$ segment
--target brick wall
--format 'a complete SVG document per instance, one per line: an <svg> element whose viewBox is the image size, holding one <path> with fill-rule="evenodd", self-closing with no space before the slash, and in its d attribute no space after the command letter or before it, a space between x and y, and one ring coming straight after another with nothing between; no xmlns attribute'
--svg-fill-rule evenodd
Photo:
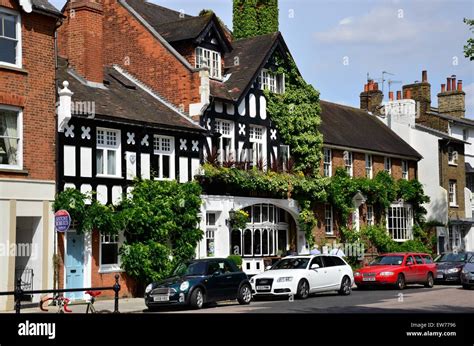
<svg viewBox="0 0 474 346"><path fill-rule="evenodd" d="M18 6L16 1L8 0L0 0L0 6L16 10L21 13L22 31L22 51L23 63L22 72L0 66L0 103L15 106L23 107L23 168L27 173L14 173L0 172L0 178L14 178L48 180L55 180L55 138L56 134L55 111L55 66L54 43L55 18L34 13L27 14Z"/></svg>

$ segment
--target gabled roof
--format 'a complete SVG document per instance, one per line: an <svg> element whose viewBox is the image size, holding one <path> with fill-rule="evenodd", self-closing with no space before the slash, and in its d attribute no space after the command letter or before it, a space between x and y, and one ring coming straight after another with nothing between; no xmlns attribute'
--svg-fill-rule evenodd
<svg viewBox="0 0 474 346"><path fill-rule="evenodd" d="M192 18L192 16L170 9L166 8L150 2L143 0L126 0L127 3L153 26L167 23L176 21L183 18Z"/></svg>
<svg viewBox="0 0 474 346"><path fill-rule="evenodd" d="M248 38L232 41L233 51L225 57L226 75L230 77L224 82L211 83L211 94L216 97L233 101L239 101L240 99L251 86L258 73L268 60L275 49L278 43L282 43L286 50L287 49L280 32L277 32Z"/></svg>
<svg viewBox="0 0 474 346"><path fill-rule="evenodd" d="M67 60L59 58L58 79L60 84L66 79L69 83L69 89L74 93L72 97L72 102L93 102L95 106L95 117L120 121L133 124L138 123L145 123L150 126L160 128L171 129L184 131L202 132L206 130L180 112L157 95L153 94L142 85L131 77L117 68L109 66L104 68L104 73L105 87L94 87L89 85L83 80L72 70L67 67Z"/></svg>
<svg viewBox="0 0 474 346"><path fill-rule="evenodd" d="M385 125L374 116L363 110L347 106L320 100L322 112L321 117L321 124L318 130L323 134L323 144L376 152L395 156L412 158L418 160L422 158L420 154L388 127Z"/></svg>

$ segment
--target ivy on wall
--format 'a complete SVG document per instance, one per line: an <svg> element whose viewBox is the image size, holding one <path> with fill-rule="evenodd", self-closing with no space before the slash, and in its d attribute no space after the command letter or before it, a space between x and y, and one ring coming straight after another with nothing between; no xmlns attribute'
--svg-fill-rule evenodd
<svg viewBox="0 0 474 346"><path fill-rule="evenodd" d="M233 5L233 36L237 39L247 38L279 31L278 11L278 0L234 0Z"/></svg>
<svg viewBox="0 0 474 346"><path fill-rule="evenodd" d="M264 92L267 99L267 110L281 137L284 143L290 146L291 155L295 163L294 170L303 172L305 175L317 177L319 173L319 169L322 153L323 138L318 129L321 122L320 116L321 110L319 103L319 92L311 85L306 82L300 74L294 61L289 54L286 59L275 58L276 68L274 72L277 76L281 75L285 76L285 93L273 93L267 90Z"/></svg>

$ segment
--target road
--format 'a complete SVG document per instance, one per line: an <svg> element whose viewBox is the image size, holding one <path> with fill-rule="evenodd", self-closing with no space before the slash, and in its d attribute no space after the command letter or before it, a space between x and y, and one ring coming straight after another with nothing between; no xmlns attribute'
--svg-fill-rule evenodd
<svg viewBox="0 0 474 346"><path fill-rule="evenodd" d="M465 290L458 286L436 286L432 289L428 289L421 286L414 286L401 291L390 289L375 289L360 291L355 288L350 296L340 296L336 293L315 294L305 300L269 299L254 301L248 306L242 306L235 302L222 302L201 310L191 310L192 313L365 313L432 312L440 313L459 312L465 312L474 313L474 290ZM158 311L162 313L189 313L190 310L172 308L167 308Z"/></svg>
<svg viewBox="0 0 474 346"><path fill-rule="evenodd" d="M286 298L276 298L254 301L249 305L240 305L234 301L228 301L212 304L201 310L191 310L182 308L168 307L160 309L157 313L284 313L397 313L416 312L445 313L455 312L464 313L474 313L474 289L465 290L458 286L441 286L437 285L430 289L419 286L413 286L401 291L393 289L381 288L361 291L354 288L350 296L340 296L336 293L315 294L304 300L296 300L290 301ZM149 313L142 298L124 298L120 300L119 308L121 313ZM95 306L97 310L113 310L113 300L97 300ZM41 312L37 307L21 309L25 313L37 313ZM85 312L85 306L72 306L73 312ZM51 313L58 310L51 308Z"/></svg>

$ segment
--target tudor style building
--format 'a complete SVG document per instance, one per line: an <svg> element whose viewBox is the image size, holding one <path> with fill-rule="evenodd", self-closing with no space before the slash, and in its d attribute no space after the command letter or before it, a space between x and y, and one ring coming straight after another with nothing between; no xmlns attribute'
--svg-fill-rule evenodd
<svg viewBox="0 0 474 346"><path fill-rule="evenodd" d="M52 206L55 196L55 127L55 64L54 33L61 15L47 0L0 0L0 221L0 250L2 259L0 261L0 291L14 291L16 281L21 279L23 289L50 289L53 284L53 245L54 227ZM0 310L13 309L13 296L2 296L0 300ZM29 298L35 302L39 300L39 294Z"/></svg>

